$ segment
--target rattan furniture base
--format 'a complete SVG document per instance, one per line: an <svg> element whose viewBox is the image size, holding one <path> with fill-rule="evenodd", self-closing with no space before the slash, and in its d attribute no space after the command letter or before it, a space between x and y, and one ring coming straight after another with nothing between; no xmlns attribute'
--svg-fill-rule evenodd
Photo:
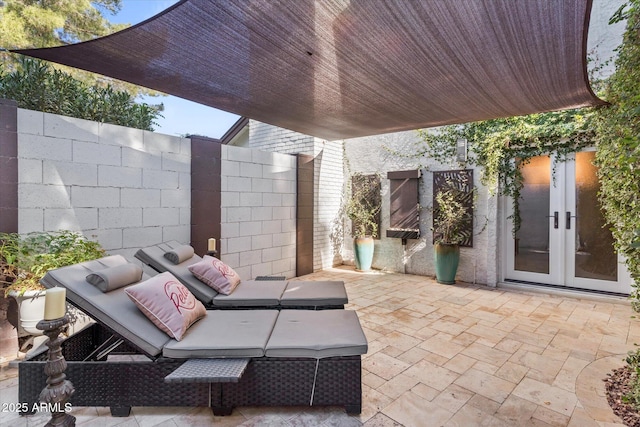
<svg viewBox="0 0 640 427"><path fill-rule="evenodd" d="M86 360L111 333L98 324L94 324L65 341L62 346L67 365L66 375L73 383L76 391L69 402L74 406L95 406L110 407L112 416L128 416L132 406L190 406L211 407L215 415L228 415L236 406L343 406L349 414L361 413L361 357L355 356L320 359L288 358L252 358L240 379L235 383L205 382L166 382L165 378L185 363L182 359L159 358L154 360L134 361ZM38 400L40 392L47 385L44 371L46 352L19 364L19 401L31 409ZM117 354L137 354L133 348L124 344L117 349ZM317 362L317 377L314 382Z"/></svg>

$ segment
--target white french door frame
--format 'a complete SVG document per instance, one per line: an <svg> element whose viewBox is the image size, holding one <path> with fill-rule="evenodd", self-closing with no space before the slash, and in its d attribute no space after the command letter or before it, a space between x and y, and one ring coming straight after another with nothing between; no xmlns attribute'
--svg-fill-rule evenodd
<svg viewBox="0 0 640 427"><path fill-rule="evenodd" d="M504 197L502 206L505 214L502 221L503 249L503 279L553 285L564 287L627 294L631 291L631 278L624 264L622 257L618 254L618 262L617 281L613 281L576 277L575 259L576 249L575 227L577 226L576 217L576 204L575 179L576 173L575 156L571 155L564 161L556 161L555 155L550 155L550 176L555 165L555 171L550 179L549 208L548 216L549 224L549 264L548 273L543 273L515 270L515 241L512 234L512 223L507 218L514 212L510 198ZM583 151L594 151L594 149L588 149Z"/></svg>

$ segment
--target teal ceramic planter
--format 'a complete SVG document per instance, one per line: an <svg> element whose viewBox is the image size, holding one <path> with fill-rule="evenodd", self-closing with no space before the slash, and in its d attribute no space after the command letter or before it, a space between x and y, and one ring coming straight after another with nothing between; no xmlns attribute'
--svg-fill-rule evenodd
<svg viewBox="0 0 640 427"><path fill-rule="evenodd" d="M374 241L373 237L366 236L364 237L358 237L354 238L354 252L355 264L356 270L361 271L369 271L371 268L373 258L374 248Z"/></svg>
<svg viewBox="0 0 640 427"><path fill-rule="evenodd" d="M447 284L455 284L455 278L459 262L460 253L458 245L435 244L434 249L435 266L436 274L436 279L438 283Z"/></svg>

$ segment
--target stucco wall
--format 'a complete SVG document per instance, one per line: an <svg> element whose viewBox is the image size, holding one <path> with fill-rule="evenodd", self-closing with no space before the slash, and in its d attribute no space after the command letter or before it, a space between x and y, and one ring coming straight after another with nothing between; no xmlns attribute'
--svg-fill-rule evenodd
<svg viewBox="0 0 640 427"><path fill-rule="evenodd" d="M146 131L22 109L18 109L19 233L65 229L82 231L86 236L93 236L111 253L121 253L130 259L137 248L168 240L190 241L190 140Z"/></svg>
<svg viewBox="0 0 640 427"><path fill-rule="evenodd" d="M379 173L381 177L382 191L382 221L379 238L375 243L373 267L385 270L430 276L435 275L433 259L432 231L432 216L431 211L433 192L433 171L439 170L460 169L456 164L439 164L429 159L413 157L419 146L420 141L416 131L409 131L378 136L350 139L345 141L346 164L345 181L352 174L358 172L369 174ZM490 197L487 188L480 184L480 169L474 169L474 181L478 191L476 206L474 212L474 248L461 248L461 258L457 279L467 282L496 285L496 257L497 227L495 214L496 204L495 197ZM402 246L401 239L386 237L386 231L389 227L390 209L389 184L386 172L421 169L423 174L419 181L420 225L421 238L414 240L408 240L406 248ZM353 261L353 245L350 233L351 227L346 223L345 228L343 258L349 262ZM396 155L402 153L410 156Z"/></svg>

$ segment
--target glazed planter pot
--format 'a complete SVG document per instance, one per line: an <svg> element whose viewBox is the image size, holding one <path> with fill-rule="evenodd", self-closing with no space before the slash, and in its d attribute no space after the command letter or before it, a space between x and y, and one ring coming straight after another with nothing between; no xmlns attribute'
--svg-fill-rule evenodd
<svg viewBox="0 0 640 427"><path fill-rule="evenodd" d="M35 336L43 334L43 331L37 329L36 326L38 322L44 318L44 313L45 291L27 291L22 295L20 295L16 292L11 292L8 294L17 301L19 309L19 317L18 336L34 335Z"/></svg>
<svg viewBox="0 0 640 427"><path fill-rule="evenodd" d="M459 262L460 254L459 245L435 244L434 249L435 266L436 274L436 279L438 283L447 284L455 284L455 278Z"/></svg>
<svg viewBox="0 0 640 427"><path fill-rule="evenodd" d="M354 250L355 266L357 271L364 271L362 272L370 271L372 263L374 250L374 241L373 237L369 236L362 237L358 237L354 238Z"/></svg>

